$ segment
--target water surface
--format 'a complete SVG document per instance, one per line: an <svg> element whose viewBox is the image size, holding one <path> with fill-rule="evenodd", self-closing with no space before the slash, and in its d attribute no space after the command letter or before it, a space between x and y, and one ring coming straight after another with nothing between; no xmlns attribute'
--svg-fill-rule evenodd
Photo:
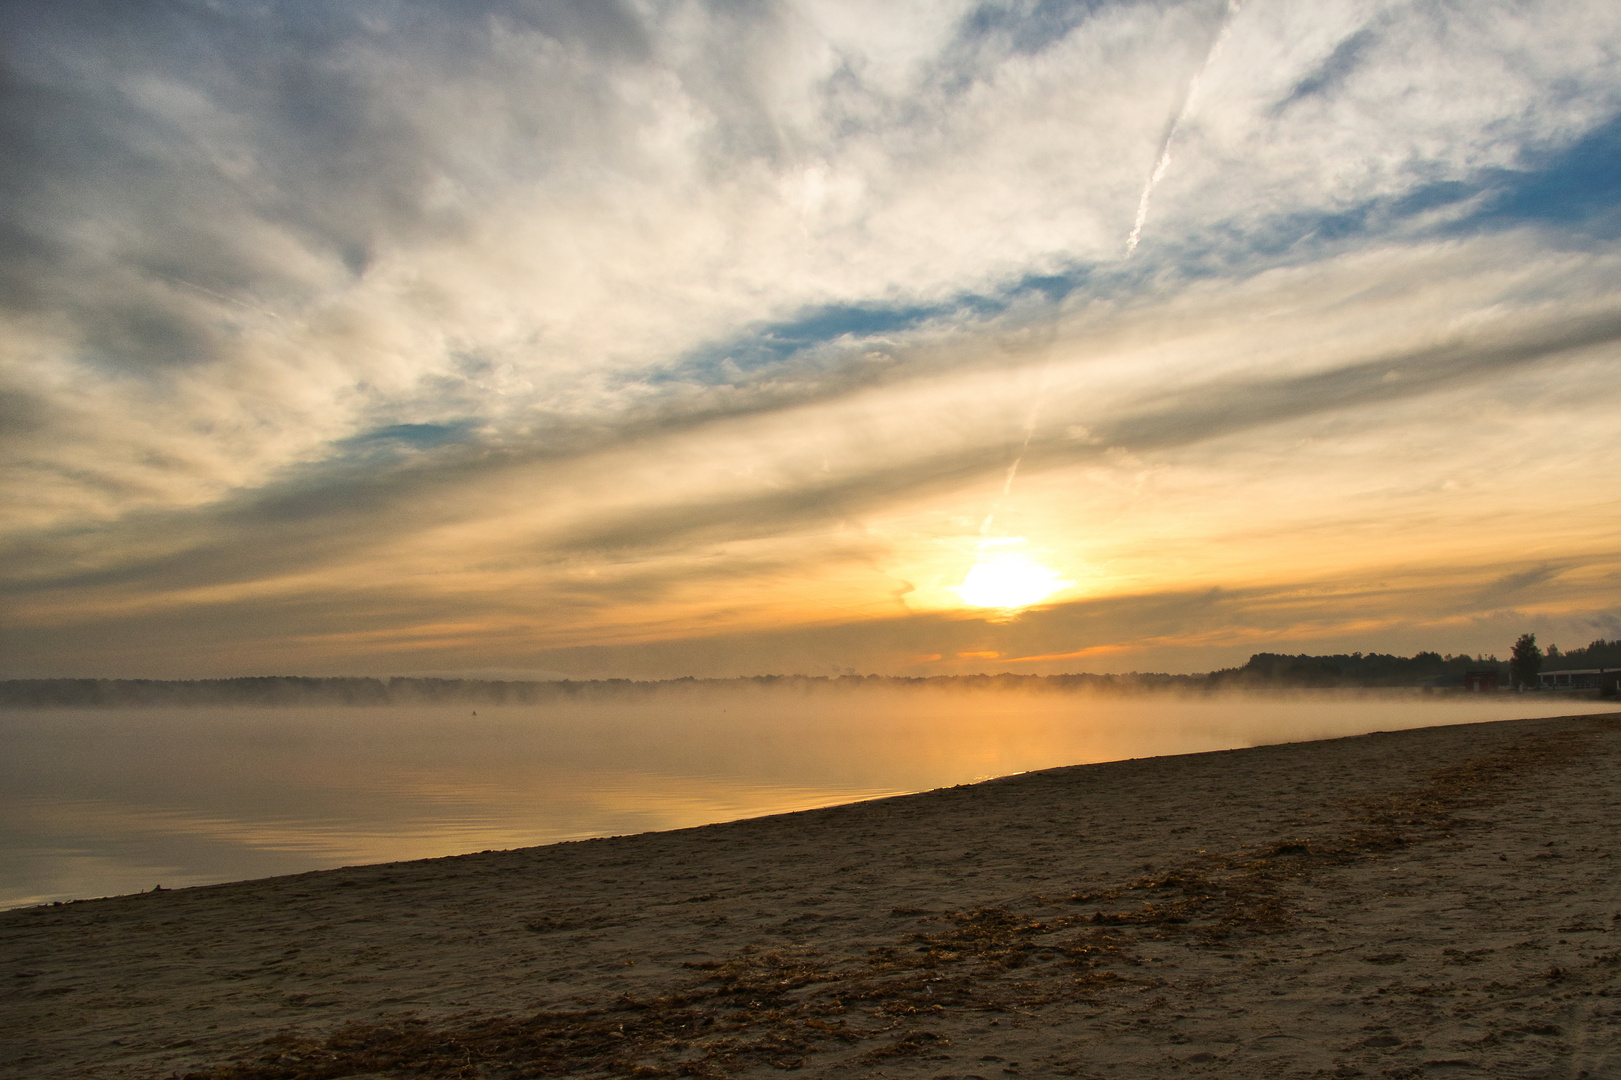
<svg viewBox="0 0 1621 1080"><path fill-rule="evenodd" d="M1060 765L1211 750L1441 724L1608 710L1607 704L1527 695L1437 697L1405 693L1301 692L1237 697L827 688L664 691L623 701L500 707L444 706L0 711L0 907L259 877L326 867L427 857L688 826L921 790Z"/></svg>

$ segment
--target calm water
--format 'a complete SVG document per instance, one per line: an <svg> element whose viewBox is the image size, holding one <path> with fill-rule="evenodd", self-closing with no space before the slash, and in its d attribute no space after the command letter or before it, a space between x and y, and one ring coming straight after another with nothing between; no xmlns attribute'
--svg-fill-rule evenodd
<svg viewBox="0 0 1621 1080"><path fill-rule="evenodd" d="M1605 710L1614 706L1529 695L1437 699L1418 695L1310 693L1217 698L831 689L813 692L747 689L719 694L672 691L619 704L507 707L284 708L0 711L0 907L273 875L315 869L680 827L920 790L1058 765L1200 751L1440 724Z"/></svg>

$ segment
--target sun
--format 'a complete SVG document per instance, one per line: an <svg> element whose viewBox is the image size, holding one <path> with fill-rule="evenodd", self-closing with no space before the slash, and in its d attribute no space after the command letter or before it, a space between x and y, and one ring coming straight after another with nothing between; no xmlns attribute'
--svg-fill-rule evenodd
<svg viewBox="0 0 1621 1080"><path fill-rule="evenodd" d="M1074 583L1063 579L1053 570L1017 553L1002 553L983 557L971 568L957 591L963 602L971 606L988 608L1015 609L1034 605Z"/></svg>

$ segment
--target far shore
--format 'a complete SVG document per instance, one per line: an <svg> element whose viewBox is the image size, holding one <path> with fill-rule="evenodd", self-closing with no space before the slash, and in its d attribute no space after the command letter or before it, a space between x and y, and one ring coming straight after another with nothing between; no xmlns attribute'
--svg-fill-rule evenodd
<svg viewBox="0 0 1621 1080"><path fill-rule="evenodd" d="M651 1076L1010 1077L1621 1075L1621 880L1611 856L1621 824L1621 713L1437 727L1314 742L1061 768L913 795L689 829L76 902L1 913L0 1077L41 1080L94 1077L247 1080L383 1077Z"/></svg>

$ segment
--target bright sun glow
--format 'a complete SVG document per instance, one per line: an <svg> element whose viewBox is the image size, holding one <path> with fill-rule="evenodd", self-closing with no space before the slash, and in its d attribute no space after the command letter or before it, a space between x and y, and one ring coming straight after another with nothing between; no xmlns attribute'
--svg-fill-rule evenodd
<svg viewBox="0 0 1621 1080"><path fill-rule="evenodd" d="M1007 553L982 557L972 568L957 591L964 603L979 607L1010 609L1036 604L1073 583L1062 579L1052 570L1018 554Z"/></svg>

